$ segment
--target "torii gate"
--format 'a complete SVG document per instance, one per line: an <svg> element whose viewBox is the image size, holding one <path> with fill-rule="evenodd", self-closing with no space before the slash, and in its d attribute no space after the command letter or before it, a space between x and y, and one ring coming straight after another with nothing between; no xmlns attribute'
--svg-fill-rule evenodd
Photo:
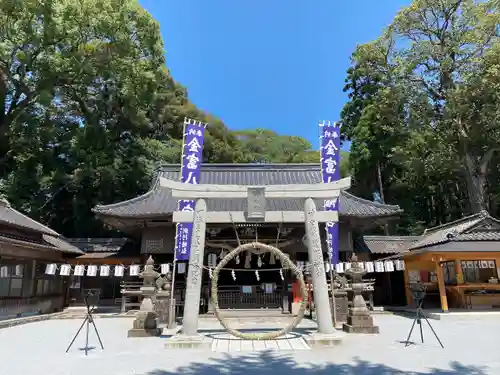
<svg viewBox="0 0 500 375"><path fill-rule="evenodd" d="M178 211L173 212L173 223L193 223L193 229L187 281L182 333L170 339L184 344L178 346L208 346L208 339L198 334L199 300L202 284L201 272L203 264L207 223L240 223L257 222L278 223L282 222L297 223L304 223L306 228L309 261L313 268L311 273L313 284L314 299L317 313L318 332L314 334L309 343L324 343L328 341L338 341L332 319L318 222L338 222L338 211L317 211L314 199L338 199L341 191L350 187L351 181L350 177L330 183L253 186L201 184L187 184L160 177L160 187L170 189L173 198L196 201L194 212ZM208 211L205 199L247 199L248 211ZM265 211L266 199L304 199L304 211Z"/></svg>

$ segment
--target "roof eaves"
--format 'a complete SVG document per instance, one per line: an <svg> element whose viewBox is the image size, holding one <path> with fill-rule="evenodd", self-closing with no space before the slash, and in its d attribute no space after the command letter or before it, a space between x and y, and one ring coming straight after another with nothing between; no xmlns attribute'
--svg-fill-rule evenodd
<svg viewBox="0 0 500 375"><path fill-rule="evenodd" d="M153 185L150 190L145 193L141 195L131 199L110 204L106 205L97 205L92 208L91 211L96 214L104 214L108 216L115 216L106 212L106 211L136 203L148 198L156 192L158 188L161 188L159 182L159 177L157 177ZM123 215L119 215L116 217L120 217Z"/></svg>
<svg viewBox="0 0 500 375"><path fill-rule="evenodd" d="M4 199L1 199L0 203L6 210L12 214L14 218L17 216L17 219L21 219L27 223L27 225L18 222L19 220L0 220L1 221L8 225L13 226L24 229L28 229L39 233L46 234L54 236L60 236L58 233L41 223L20 212L12 207L9 202Z"/></svg>
<svg viewBox="0 0 500 375"><path fill-rule="evenodd" d="M390 205L376 202L372 201L362 198L356 196L344 190L342 193L354 200L356 200L364 204L379 208L386 209L390 209L394 210L395 214L397 212L403 212L399 205Z"/></svg>

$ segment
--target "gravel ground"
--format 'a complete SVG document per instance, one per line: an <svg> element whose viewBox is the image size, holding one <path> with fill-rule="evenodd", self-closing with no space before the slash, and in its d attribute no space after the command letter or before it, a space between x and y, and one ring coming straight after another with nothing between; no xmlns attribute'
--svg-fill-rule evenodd
<svg viewBox="0 0 500 375"><path fill-rule="evenodd" d="M84 354L85 332L81 334L67 355L65 350L80 325L82 320L52 320L33 323L0 330L0 375L13 375L172 375L176 374L199 375L233 374L238 375L331 375L335 374L378 375L413 374L456 375L500 375L500 353L499 349L500 321L497 316L479 316L474 319L457 317L430 321L445 346L441 348L424 322L424 344L420 343L418 328L412 335L415 344L405 348L404 343L413 320L395 315L376 315L374 319L381 329L381 335L347 335L340 346L331 349L291 351L265 351L252 353L218 352L184 349L168 350L164 348L165 337L127 339L127 331L132 325L132 319L124 318L95 319L105 349L101 351L95 333L91 331L89 342L92 349L86 358ZM201 329L221 328L212 321L203 320ZM257 322L251 326L256 328L260 326Z"/></svg>

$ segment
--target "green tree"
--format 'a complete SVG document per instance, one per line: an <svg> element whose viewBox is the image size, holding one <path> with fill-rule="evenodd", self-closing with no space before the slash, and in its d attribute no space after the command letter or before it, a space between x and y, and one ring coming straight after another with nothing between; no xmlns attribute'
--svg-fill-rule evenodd
<svg viewBox="0 0 500 375"><path fill-rule="evenodd" d="M383 183L377 183L386 190L387 200L399 203L409 212L415 222L424 222L428 225L438 224L463 215L464 211L476 212L489 206L486 191L488 184L487 174L495 155L498 124L497 110L499 106L494 91L494 74L499 68L493 56L497 56L499 11L491 1L453 0L414 0L410 6L401 10L386 31L375 41L358 47L353 55L353 63L348 72L346 83L349 99L342 113L342 120L352 141L351 162L359 189L366 194L376 186L374 174L377 164L381 165Z"/></svg>

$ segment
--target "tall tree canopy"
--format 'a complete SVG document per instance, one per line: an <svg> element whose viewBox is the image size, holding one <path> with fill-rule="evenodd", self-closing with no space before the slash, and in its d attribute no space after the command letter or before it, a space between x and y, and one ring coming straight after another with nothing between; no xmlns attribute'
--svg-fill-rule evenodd
<svg viewBox="0 0 500 375"><path fill-rule="evenodd" d="M466 213L488 209L494 214L498 214L498 159L500 98L498 89L500 41L499 37L500 11L496 1L460 0L414 0L411 5L401 10L387 29L374 41L357 47L352 56L352 64L347 73L345 90L350 97L341 114L346 135L352 140L351 161L358 192L365 195L380 190L386 201L400 204L409 214L411 224L403 230L419 231L419 224L434 225L459 217Z"/></svg>
<svg viewBox="0 0 500 375"><path fill-rule="evenodd" d="M4 194L15 207L70 237L96 237L109 234L90 211L97 203L106 204L132 198L142 193L148 188L153 169L162 163L176 163L180 161L184 116L209 123L205 144L205 162L319 162L319 155L306 140L299 137L280 136L273 132L260 129L241 132L230 132L222 121L198 109L188 101L186 89L175 82L165 64L165 53L158 23L134 0L0 0L0 102L3 109L0 113L0 194ZM343 174L348 169L344 161Z"/></svg>

